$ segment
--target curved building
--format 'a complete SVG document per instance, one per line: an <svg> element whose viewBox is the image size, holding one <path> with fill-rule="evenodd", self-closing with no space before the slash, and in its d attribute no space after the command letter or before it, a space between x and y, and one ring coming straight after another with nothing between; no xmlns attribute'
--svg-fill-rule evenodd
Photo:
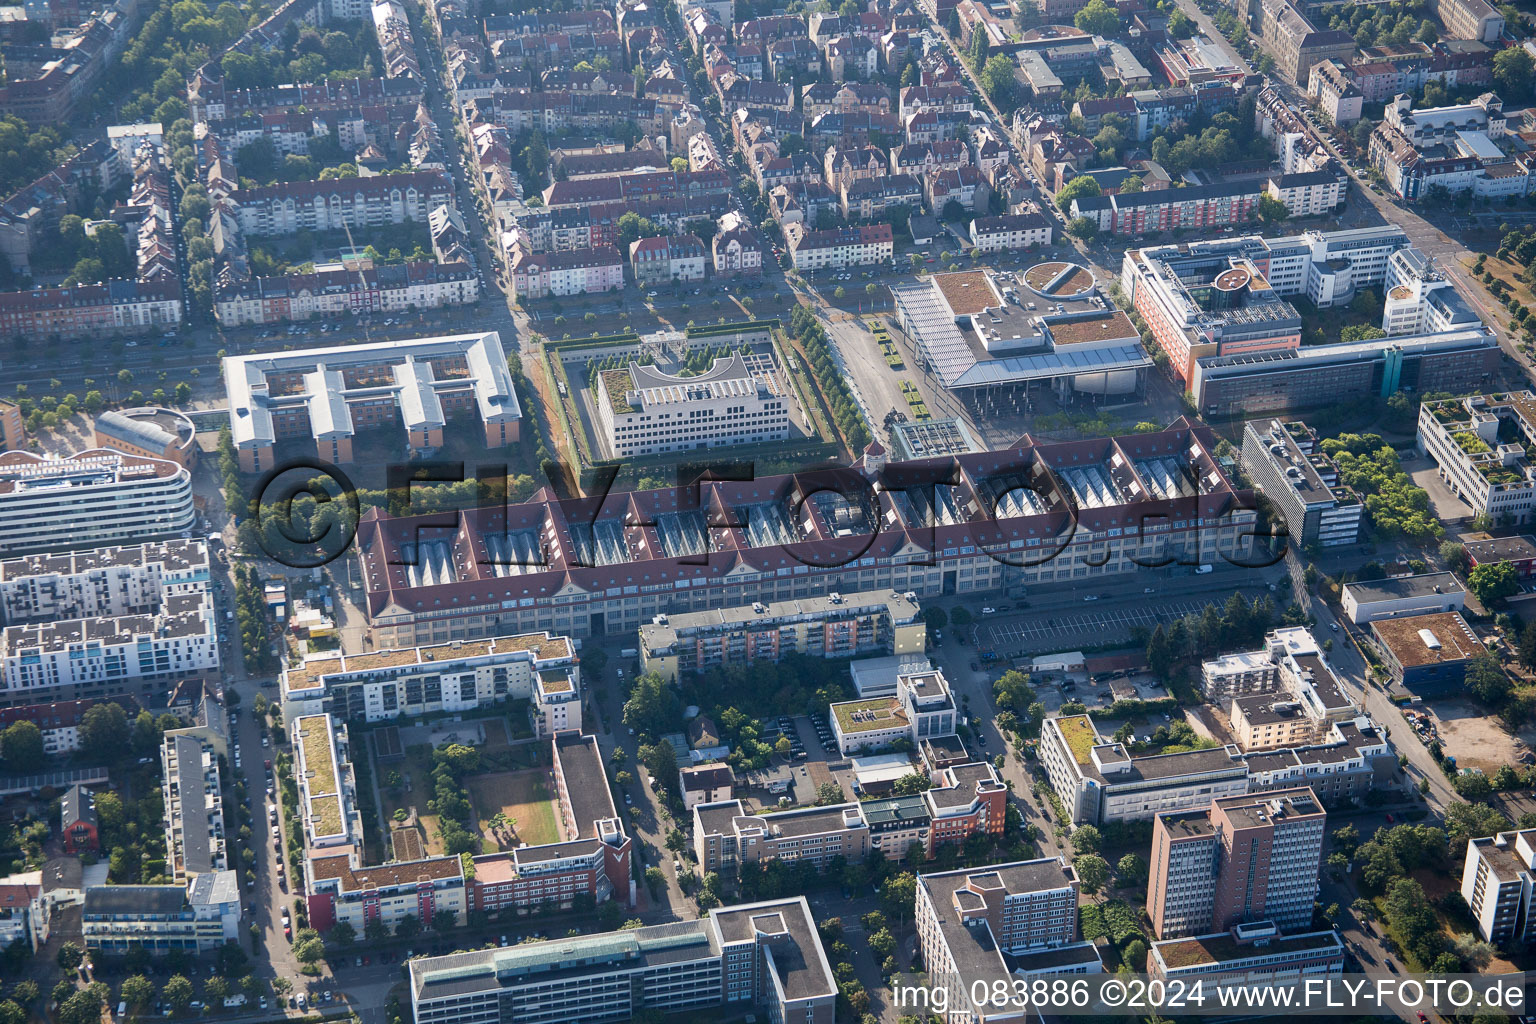
<svg viewBox="0 0 1536 1024"><path fill-rule="evenodd" d="M17 450L0 454L0 556L138 543L192 529L195 518L190 471L174 462L96 448L62 458Z"/></svg>

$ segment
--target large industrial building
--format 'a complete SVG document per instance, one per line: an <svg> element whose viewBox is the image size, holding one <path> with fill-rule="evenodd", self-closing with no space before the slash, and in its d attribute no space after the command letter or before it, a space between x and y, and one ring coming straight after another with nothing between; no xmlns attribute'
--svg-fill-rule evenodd
<svg viewBox="0 0 1536 1024"><path fill-rule="evenodd" d="M353 461L353 442L359 430L397 424L405 429L409 451L429 456L442 446L448 418L459 413L470 414L481 422L486 447L494 449L518 442L521 415L498 332L484 333L225 357L223 370L229 405L230 431L244 472L259 472L272 469L275 445L284 440L310 437L320 458L337 465Z"/></svg>
<svg viewBox="0 0 1536 1024"><path fill-rule="evenodd" d="M760 602L894 590L922 597L1016 589L1024 585L1116 576L1178 563L1247 563L1255 518L1252 494L1235 489L1216 462L1210 430L1181 418L1164 431L1057 443L1023 442L1011 449L894 464L871 452L855 468L819 470L746 481L702 480L698 486L560 500L541 495L530 502L460 511L447 529L441 516L394 517L373 508L361 518L356 547L375 646L404 647L539 630L581 636L634 631L657 615Z"/></svg>
<svg viewBox="0 0 1536 1024"><path fill-rule="evenodd" d="M1139 394L1151 361L1128 317L1095 296L1092 273L1074 263L1047 263L1025 271L1023 291L1004 285L991 274L977 270L940 274L892 286L901 330L909 336L925 367L935 374L940 385L964 399L980 413L1024 410L1031 389L1047 388L1064 397L1078 394L1105 397Z"/></svg>

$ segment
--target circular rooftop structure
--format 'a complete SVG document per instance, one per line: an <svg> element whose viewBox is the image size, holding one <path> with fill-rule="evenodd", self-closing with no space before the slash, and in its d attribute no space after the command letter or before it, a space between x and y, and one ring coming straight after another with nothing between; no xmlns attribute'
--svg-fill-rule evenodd
<svg viewBox="0 0 1536 1024"><path fill-rule="evenodd" d="M1037 264L1027 269L1024 274L1024 282L1027 288L1039 296L1057 301L1085 299L1094 293L1097 284L1091 272L1078 263L1066 261L1050 261Z"/></svg>
<svg viewBox="0 0 1536 1024"><path fill-rule="evenodd" d="M196 457L196 428L192 420L183 413L169 409L151 406L101 412L95 419L94 428L97 444L121 451L171 460L185 467L190 466Z"/></svg>
<svg viewBox="0 0 1536 1024"><path fill-rule="evenodd" d="M1236 266L1223 271L1215 278L1212 286L1218 290L1228 292L1238 292L1248 285L1252 279L1252 274L1247 270Z"/></svg>
<svg viewBox="0 0 1536 1024"><path fill-rule="evenodd" d="M1090 34L1070 24L1051 24L1036 27L1025 32L1021 38L1021 42L1028 42L1053 39L1068 39L1085 37Z"/></svg>

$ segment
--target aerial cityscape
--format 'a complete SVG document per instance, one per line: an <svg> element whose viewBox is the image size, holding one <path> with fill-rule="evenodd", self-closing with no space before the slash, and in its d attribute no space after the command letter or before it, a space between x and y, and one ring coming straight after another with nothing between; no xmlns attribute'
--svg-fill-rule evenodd
<svg viewBox="0 0 1536 1024"><path fill-rule="evenodd" d="M142 1019L371 1024L1039 1024L1076 1017L1149 1024L1321 1014L1411 1024L1529 1024L1523 971L1536 968L1536 6L1480 0L215 0L31 0L0 8L0 1024L125 1024Z"/></svg>

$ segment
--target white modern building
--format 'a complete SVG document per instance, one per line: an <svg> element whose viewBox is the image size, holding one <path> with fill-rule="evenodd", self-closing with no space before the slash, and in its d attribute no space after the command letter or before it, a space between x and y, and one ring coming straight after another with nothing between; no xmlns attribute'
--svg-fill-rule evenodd
<svg viewBox="0 0 1536 1024"><path fill-rule="evenodd" d="M627 457L784 440L790 436L789 398L771 363L761 356L736 354L716 359L708 370L694 376L683 377L666 374L649 365L631 363L627 368L600 371L594 400L605 439L614 457Z"/></svg>
<svg viewBox="0 0 1536 1024"><path fill-rule="evenodd" d="M1374 581L1346 583L1343 588L1342 605L1352 623L1363 625L1380 618L1417 616L1464 610L1466 590L1454 573L1448 571L1395 577Z"/></svg>
<svg viewBox="0 0 1536 1024"><path fill-rule="evenodd" d="M804 224L790 224L786 237L794 266L798 271L832 269L890 261L893 256L893 235L888 223L818 231L805 229Z"/></svg>
<svg viewBox="0 0 1536 1024"><path fill-rule="evenodd" d="M895 695L830 704L829 713L840 754L848 755L858 751L876 751L902 738L916 746L926 739L955 735L958 723L956 705L942 671L936 669L905 673L898 676Z"/></svg>
<svg viewBox="0 0 1536 1024"><path fill-rule="evenodd" d="M1039 214L1007 214L1009 215L977 217L970 223L969 234L975 248L982 252L1009 251L1033 246L1050 244L1053 234L1051 222Z"/></svg>
<svg viewBox="0 0 1536 1024"><path fill-rule="evenodd" d="M1441 480L1476 513L1486 514L1501 523L1529 523L1536 503L1536 472L1527 454L1527 445L1536 444L1536 393L1522 391L1477 395L1420 404L1417 447L1435 462ZM1511 440L1500 440L1503 428L1508 429Z"/></svg>
<svg viewBox="0 0 1536 1024"><path fill-rule="evenodd" d="M284 669L280 681L284 718L290 724L302 716L329 713L341 720L376 722L402 717L473 711L511 700L530 700L530 724L538 737L581 729L580 674L576 652L570 638L543 632L351 654L324 652ZM421 543L422 570L432 572L433 560L447 557L429 542Z"/></svg>
<svg viewBox="0 0 1536 1024"><path fill-rule="evenodd" d="M1192 985L1196 980L1225 983L1238 987L1291 982L1343 974L1347 951L1338 933L1332 930L1283 936L1271 921L1259 921L1239 925L1226 932L1154 942L1148 955L1147 972L1154 979L1165 982L1178 979Z"/></svg>
<svg viewBox="0 0 1536 1024"><path fill-rule="evenodd" d="M200 875L228 869L218 754L210 745L186 734L167 734L162 745L162 794L166 819L167 872L178 885Z"/></svg>
<svg viewBox="0 0 1536 1024"><path fill-rule="evenodd" d="M1390 336L1429 334L1478 327L1482 321L1456 288L1437 267L1434 260L1415 247L1395 251L1389 259L1382 328Z"/></svg>
<svg viewBox="0 0 1536 1024"><path fill-rule="evenodd" d="M1536 934L1536 915L1531 914L1533 888L1536 884L1536 830L1519 830L1469 840L1465 856L1460 890L1482 939L1503 947L1513 941L1528 943Z"/></svg>
<svg viewBox="0 0 1536 1024"><path fill-rule="evenodd" d="M183 885L102 885L85 889L82 923L84 943L88 949L119 955L137 947L157 956L176 950L194 954L213 953L226 943L240 941L241 896L237 874L232 869L198 875Z"/></svg>
<svg viewBox="0 0 1536 1024"><path fill-rule="evenodd" d="M171 595L205 593L210 582L208 549L205 541L176 539L128 546L101 548L71 553L30 555L0 562L0 622L12 624L53 620L108 617L153 612Z"/></svg>
<svg viewBox="0 0 1536 1024"><path fill-rule="evenodd" d="M174 462L128 455L101 448L61 457L14 450L0 453L0 558L41 551L62 552L80 548L139 543L152 538L172 536L191 529L196 519L190 472Z"/></svg>

